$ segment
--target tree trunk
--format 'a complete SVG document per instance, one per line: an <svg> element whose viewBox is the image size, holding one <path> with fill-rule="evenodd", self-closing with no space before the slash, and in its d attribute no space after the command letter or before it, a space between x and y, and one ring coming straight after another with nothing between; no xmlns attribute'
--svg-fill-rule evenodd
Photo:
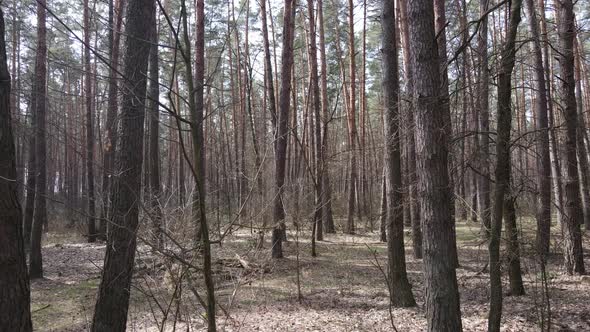
<svg viewBox="0 0 590 332"><path fill-rule="evenodd" d="M36 156L35 163L37 173L35 203L34 215L31 236L31 245L29 273L31 279L43 277L43 270L41 246L42 229L47 220L46 197L47 177L46 160L47 162L46 147L46 85L47 75L46 62L47 56L46 31L46 0L40 0L37 4L37 34L38 40L36 57L35 76L36 83L35 90L37 126L36 137L36 145L35 152Z"/></svg>
<svg viewBox="0 0 590 332"><path fill-rule="evenodd" d="M402 173L400 131L398 56L396 38L395 0L387 0L383 2L381 22L382 34L382 63L383 73L382 90L384 106L385 177L386 189L386 211L388 259L388 285L390 289L390 303L394 306L411 307L416 305L407 276L404 242L404 228L402 194Z"/></svg>
<svg viewBox="0 0 590 332"><path fill-rule="evenodd" d="M193 174L195 182L196 196L192 204L192 211L196 229L195 240L199 242L203 257L203 276L207 295L206 308L208 327L209 332L216 332L216 311L214 289L214 282L212 276L211 247L205 205L205 148L203 132L204 108L204 52L205 48L204 35L205 27L204 18L204 0L196 0L196 31L195 54L195 65L194 80L192 74L191 57L186 2L182 0L181 4L184 46L183 60L186 67L187 82L189 94L189 103L190 119L192 123L191 132L193 155Z"/></svg>
<svg viewBox="0 0 590 332"><path fill-rule="evenodd" d="M115 149L117 137L116 121L118 105L118 87L116 71L118 67L120 43L120 32L122 21L121 17L122 13L122 0L115 0L117 4L113 5L113 0L109 0L109 30L109 60L110 66L109 70L107 111L105 127L106 129L106 136L103 151L103 168L102 187L103 203L99 225L98 237L106 240L108 214L109 210L111 188L113 174Z"/></svg>
<svg viewBox="0 0 590 332"><path fill-rule="evenodd" d="M577 150L579 170L580 187L582 208L583 212L583 222L586 230L590 229L590 167L588 163L588 150L584 138L584 132L587 128L585 123L583 99L581 83L582 79L581 74L581 57L583 53L579 43L574 42L575 44L575 70L576 100L578 119L578 126L576 138L577 140Z"/></svg>
<svg viewBox="0 0 590 332"><path fill-rule="evenodd" d="M518 236L518 231L516 221L516 213L515 202L516 198L508 194L504 201L504 219L506 223L506 229L505 227L507 241L508 263L508 270L510 285L510 295L515 296L520 296L525 294L525 291L522 278L522 274L520 260L520 252Z"/></svg>
<svg viewBox="0 0 590 332"><path fill-rule="evenodd" d="M23 238L25 247L29 248L31 244L31 236L35 204L37 172L36 169L36 147L37 127L36 92L36 86L37 82L33 80L29 112L31 120L30 123L30 132L29 136L27 168L26 191L26 197L24 213L23 228Z"/></svg>
<svg viewBox="0 0 590 332"><path fill-rule="evenodd" d="M146 91L146 76L148 65L150 30L145 28L145 22L151 22L155 5L153 0L130 0L127 9L126 30L127 34L124 61L124 74L129 83L122 89L121 128L121 134L118 141L117 172L112 185L113 199L109 220L108 239L103 271L91 330L95 332L112 332L125 331L136 245L136 233L138 225L142 162L145 109L143 101Z"/></svg>
<svg viewBox="0 0 590 332"><path fill-rule="evenodd" d="M386 233L387 227L387 186L385 176L385 168L383 168L383 173L381 189L381 200L380 213L380 242L387 242L387 231Z"/></svg>
<svg viewBox="0 0 590 332"><path fill-rule="evenodd" d="M356 141L357 137L356 120L356 76L354 32L354 5L353 0L348 0L348 15L349 25L348 29L349 65L349 82L350 86L348 112L349 148L349 183L347 209L347 218L345 230L347 234L355 234L354 218L356 194L357 178L356 151Z"/></svg>
<svg viewBox="0 0 590 332"><path fill-rule="evenodd" d="M526 5L533 41L534 73L535 80L534 83L536 94L535 104L536 116L536 121L538 133L537 144L537 153L539 154L537 188L538 193L537 216L536 249L543 259L549 253L550 241L551 213L551 170L549 146L549 130L547 100L547 93L543 62L539 27L533 0L526 0Z"/></svg>
<svg viewBox="0 0 590 332"><path fill-rule="evenodd" d="M447 66L446 30L447 22L445 12L445 4L444 0L434 0L435 12L435 30L437 34L437 40L440 74L441 90L440 95L442 99L442 108L445 124L445 133L450 138L447 149L449 153L449 170L453 170L452 159L453 154L450 140L453 136L449 94L449 88ZM456 218L455 217L455 209L454 186L453 174L449 172L449 185L448 189L451 202L450 204L452 228L449 239L452 247L451 255L455 266L459 266L457 251L455 229Z"/></svg>
<svg viewBox="0 0 590 332"><path fill-rule="evenodd" d="M314 215L315 231L315 235L318 241L323 240L322 213L323 195L322 180L324 169L324 159L322 146L321 127L321 120L320 116L321 110L321 105L319 84L317 62L317 55L316 32L313 0L308 0L309 40L310 83L312 92L310 94L312 98L314 123L313 134L315 137L315 177L314 181L315 197L315 211Z"/></svg>
<svg viewBox="0 0 590 332"><path fill-rule="evenodd" d="M479 12L482 17L478 32L478 44L477 48L479 63L479 76L478 93L479 119L480 121L479 130L482 134L479 140L479 146L475 148L478 153L479 161L478 165L480 173L478 184L478 211L482 220L482 227L486 235L489 235L490 225L490 204L491 206L490 195L491 190L490 179L489 161L490 151L489 134L490 128L489 123L490 119L489 108L489 83L488 52L488 20L487 13L489 5L489 0L480 0L479 5Z"/></svg>
<svg viewBox="0 0 590 332"><path fill-rule="evenodd" d="M497 157L495 175L496 184L494 192L494 197L489 244L490 288L490 307L488 321L488 332L499 332L502 312L502 293L500 247L503 212L506 194L509 190L510 182L510 137L512 116L511 111L511 77L514 66L516 49L515 41L521 17L522 0L512 0L510 10L510 20L501 55L501 64L498 75L497 131L496 152Z"/></svg>
<svg viewBox="0 0 590 332"><path fill-rule="evenodd" d="M153 236L154 244L163 249L164 241L162 230L162 221L163 217L160 202L161 195L160 164L159 137L160 139L159 126L160 121L159 116L159 78L158 25L158 11L156 7L153 13L153 21L150 32L152 44L150 48L149 63L149 80L148 101L149 123L149 157L150 155L149 185L151 189L150 199L153 227Z"/></svg>
<svg viewBox="0 0 590 332"><path fill-rule="evenodd" d="M416 150L414 120L414 109L411 101L406 101L405 104L408 126L407 143L408 141L407 150L408 175L409 189L410 215L412 231L413 258L422 259L422 238L421 219L419 202L418 198L416 166ZM409 47L409 23L407 19L408 10L407 7L407 0L399 0L401 19L401 34L403 49L404 68L406 85L406 92L408 95L412 93L414 83L414 79L410 63L411 55L411 50Z"/></svg>
<svg viewBox="0 0 590 332"><path fill-rule="evenodd" d="M272 234L272 258L283 258L282 241L282 237L285 213L283 197L285 177L287 141L289 133L288 128L290 102L291 82L293 62L293 44L294 40L295 0L285 0L284 4L283 43L283 47L281 57L282 62L281 67L281 84L279 100L279 110L277 120L277 128L275 136L276 143L275 148L275 181L276 195L274 199L274 203L273 216L274 226Z"/></svg>
<svg viewBox="0 0 590 332"><path fill-rule="evenodd" d="M322 126L322 156L324 171L322 175L322 187L323 193L322 206L323 208L322 215L325 231L327 233L335 233L335 229L332 210L331 193L331 187L328 169L328 162L326 158L328 151L328 133L330 118L328 107L327 74L326 49L323 9L323 0L318 0L318 16L319 32L320 62L321 66L320 73L321 86Z"/></svg>
<svg viewBox="0 0 590 332"><path fill-rule="evenodd" d="M16 155L14 138L12 130L12 119L10 98L11 92L10 75L8 70L6 50L4 14L0 8L0 133L0 194L0 267L0 326L4 331L27 332L32 331L30 304L30 292L28 275L26 265L26 257L22 234L22 212L20 203L17 196L17 186Z"/></svg>
<svg viewBox="0 0 590 332"><path fill-rule="evenodd" d="M409 45L412 51L411 60L414 75L413 102L415 108L416 142L419 148L417 161L418 183L423 221L423 243L426 314L428 323L427 331L462 331L462 325L460 315L459 295L454 262L452 255L452 244L448 241L452 227L450 200L448 196L449 179L448 166L447 136L443 134L445 124L444 115L440 111L443 101L440 97L440 75L434 25L434 13L433 2L429 0L411 0L408 4L408 13L410 41Z"/></svg>
<svg viewBox="0 0 590 332"><path fill-rule="evenodd" d="M577 152L577 140L578 120L575 93L574 66L574 43L575 29L573 9L574 5L571 0L556 1L559 20L558 28L559 44L560 52L558 56L560 65L560 80L559 88L566 125L566 131L564 151L564 176L565 180L564 203L561 224L563 229L565 268L568 274L585 274L580 224L583 218L579 187Z"/></svg>
<svg viewBox="0 0 590 332"><path fill-rule="evenodd" d="M92 78L92 73L90 61L90 17L88 0L84 0L83 18L84 24L84 42L86 46L84 54L85 81L84 85L85 91L84 90L86 113L86 156L87 186L88 190L87 195L87 210L88 242L92 243L96 241L95 210L94 187L94 153L93 114Z"/></svg>

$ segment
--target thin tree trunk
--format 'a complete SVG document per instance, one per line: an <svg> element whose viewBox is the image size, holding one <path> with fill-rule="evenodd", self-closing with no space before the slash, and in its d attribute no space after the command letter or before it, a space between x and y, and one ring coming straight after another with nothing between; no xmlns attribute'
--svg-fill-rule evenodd
<svg viewBox="0 0 590 332"><path fill-rule="evenodd" d="M539 25L536 16L535 6L532 0L526 0L526 5L533 41L534 73L535 79L534 83L536 94L535 103L536 117L536 121L538 133L537 144L537 152L540 156L537 169L538 171L537 187L538 193L536 247L538 252L543 258L549 253L550 241L551 213L551 170L549 146L549 130L547 100L547 86L544 73Z"/></svg>
<svg viewBox="0 0 590 332"><path fill-rule="evenodd" d="M37 83L36 80L32 82L31 105L29 108L30 119L30 128L31 128L29 136L27 169L26 190L26 197L24 213L23 228L23 238L25 247L29 248L31 244L31 236L35 204L37 174L36 157L37 118L36 101L36 87Z"/></svg>
<svg viewBox="0 0 590 332"><path fill-rule="evenodd" d="M274 226L272 234L272 258L283 258L282 242L285 213L283 198L286 162L286 152L288 136L288 124L289 118L291 83L293 60L293 48L294 36L295 4L296 0L285 0L284 5L283 42L283 46L281 58L282 62L281 75L281 85L279 101L279 110L277 120L277 130L275 136L276 143L275 150L275 183L276 195L274 199L274 209L273 216Z"/></svg>
<svg viewBox="0 0 590 332"><path fill-rule="evenodd" d="M43 278L43 270L41 246L42 228L47 219L46 198L47 185L46 124L46 87L47 73L46 62L47 56L46 31L46 0L39 0L37 3L37 35L38 39L36 56L35 77L36 83L35 90L37 126L35 151L36 155L35 163L37 173L35 203L34 215L31 234L31 248L29 266L29 270L30 278Z"/></svg>
<svg viewBox="0 0 590 332"><path fill-rule="evenodd" d="M84 42L86 46L84 54L85 78L84 88L86 115L86 154L87 186L88 190L87 195L87 212L88 242L96 242L95 211L94 186L94 139L93 114L92 77L92 73L90 59L90 50L88 46L90 45L90 12L88 0L84 0L83 18L84 24Z"/></svg>
<svg viewBox="0 0 590 332"><path fill-rule="evenodd" d="M414 120L414 109L411 101L405 102L408 126L407 143L408 141L407 152L408 152L407 159L409 174L408 173L409 180L410 210L412 230L412 236L413 254L416 259L422 259L422 236L420 206L418 196L416 165L416 148ZM406 86L406 90L409 95L413 91L414 79L410 63L411 59L411 50L409 46L409 29L407 17L408 13L407 0L399 0L401 17L403 54Z"/></svg>
<svg viewBox="0 0 590 332"><path fill-rule="evenodd" d="M388 285L390 289L390 303L394 306L411 307L416 305L407 276L404 243L404 229L402 191L402 173L400 131L398 56L396 38L395 0L383 1L381 22L382 32L382 62L383 72L382 91L384 106L385 175L386 191L386 208L388 259Z"/></svg>
<svg viewBox="0 0 590 332"><path fill-rule="evenodd" d="M501 67L499 68L498 79L497 131L496 150L497 161L496 161L494 198L489 245L490 287L490 307L488 319L488 332L499 332L500 328L502 312L502 293L500 247L503 212L506 194L510 189L510 140L512 115L511 110L511 79L515 61L516 48L515 41L521 17L522 0L511 1L509 25L501 56Z"/></svg>
<svg viewBox="0 0 590 332"><path fill-rule="evenodd" d="M489 135L490 128L489 123L490 119L489 108L489 83L488 52L488 20L487 13L489 6L489 0L480 0L479 5L479 11L480 15L485 15L481 18L481 22L478 32L478 46L477 48L479 63L478 102L480 123L479 128L481 135L479 141L479 146L475 148L478 151L479 159L478 165L480 173L478 184L478 211L482 220L482 226L486 235L489 235L491 221L490 216L490 208L491 204L490 195L491 191L489 163L490 150Z"/></svg>
<svg viewBox="0 0 590 332"><path fill-rule="evenodd" d="M387 231L386 233L387 227L387 190L386 185L387 187L385 176L385 168L383 168L383 172L381 189L381 193L380 220L380 242L387 242Z"/></svg>
<svg viewBox="0 0 590 332"><path fill-rule="evenodd" d="M152 44L150 48L149 63L149 83L148 98L149 130L150 134L149 139L149 153L150 159L149 184L151 189L150 196L150 202L152 214L154 244L161 248L164 246L164 240L162 230L162 222L163 218L160 200L161 194L159 136L159 125L160 121L159 116L159 78L158 25L158 11L156 7L153 13L151 32L151 36Z"/></svg>
<svg viewBox="0 0 590 332"><path fill-rule="evenodd" d="M316 32L314 9L314 5L313 0L308 0L307 4L308 8L309 32L309 52L310 74L311 94L313 106L314 128L312 128L315 139L315 177L314 181L315 197L315 211L314 215L315 231L315 236L318 241L323 240L322 214L323 210L322 206L323 202L322 196L323 196L322 180L324 169L324 159L322 146L321 127L321 105L317 63L317 55Z"/></svg>
<svg viewBox="0 0 590 332"><path fill-rule="evenodd" d="M354 4L353 0L348 0L348 18L349 24L348 28L349 66L349 84L350 86L348 112L349 148L349 183L347 209L347 220L345 229L345 233L354 235L355 231L354 218L357 180L356 147L357 132L356 123L356 72L355 55L354 16Z"/></svg>
<svg viewBox="0 0 590 332"><path fill-rule="evenodd" d="M320 62L321 66L320 73L321 86L322 126L322 158L324 171L322 177L322 188L323 192L322 206L323 208L322 215L325 231L327 233L335 233L335 229L332 210L330 175L328 171L328 162L326 158L328 151L328 144L330 115L328 108L327 73L326 48L324 25L323 4L323 0L318 0L318 14L319 34Z"/></svg>

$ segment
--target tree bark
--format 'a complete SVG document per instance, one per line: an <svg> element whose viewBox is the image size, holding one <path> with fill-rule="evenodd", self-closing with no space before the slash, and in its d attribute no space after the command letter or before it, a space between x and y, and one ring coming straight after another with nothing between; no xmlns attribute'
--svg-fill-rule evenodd
<svg viewBox="0 0 590 332"><path fill-rule="evenodd" d="M348 0L348 20L349 25L348 29L349 65L349 79L350 91L348 95L349 99L348 111L349 149L349 183L347 209L347 217L345 233L354 235L355 231L354 218L357 180L356 145L357 136L356 119L356 75L354 31L354 5L353 0Z"/></svg>
<svg viewBox="0 0 590 332"><path fill-rule="evenodd" d="M37 125L35 155L36 153L35 164L37 173L34 215L31 236L31 247L29 269L30 278L43 278L43 270L41 246L42 229L47 220L46 197L47 178L46 131L46 89L47 75L46 62L47 56L46 31L46 0L39 0L37 3L37 34L38 40L36 57L35 76L36 83L35 88L36 109Z"/></svg>
<svg viewBox="0 0 590 332"><path fill-rule="evenodd" d="M566 125L566 131L564 151L564 175L565 183L563 212L561 218L564 240L564 247L565 268L568 274L585 274L580 224L583 218L579 186L577 151L577 140L578 120L575 93L574 66L574 43L575 29L573 9L574 5L572 0L556 1L559 20L558 26L559 46L560 52L558 56L560 65L560 76L559 93L561 97Z"/></svg>
<svg viewBox="0 0 590 332"><path fill-rule="evenodd" d="M510 295L515 296L520 296L525 294L524 284L522 278L522 273L520 261L520 248L518 236L518 231L516 221L516 212L515 203L516 197L509 195L508 194L504 201L504 219L506 223L505 231L506 231L508 259L508 269L510 289Z"/></svg>
<svg viewBox="0 0 590 332"><path fill-rule="evenodd" d="M87 218L88 242L92 243L96 241L95 209L94 188L94 153L93 114L92 77L92 73L90 61L90 12L88 0L84 0L83 18L84 24L84 42L86 46L84 54L84 65L85 71L84 75L85 81L84 86L85 90L84 92L86 112L86 152L87 190Z"/></svg>
<svg viewBox="0 0 590 332"><path fill-rule="evenodd" d="M445 132L449 138L447 149L449 156L448 160L449 164L448 169L453 170L452 159L453 155L451 141L453 135L449 94L449 89L447 65L446 27L447 23L445 11L445 0L434 0L435 12L435 30L437 34L437 40L440 74L441 89L440 94L442 101L442 108L445 124ZM457 268L459 265L456 243L455 226L456 221L455 214L455 199L453 174L449 171L449 185L448 189L451 202L450 204L452 228L449 239L452 246L451 253L454 264Z"/></svg>
<svg viewBox="0 0 590 332"><path fill-rule="evenodd" d="M130 0L128 4L126 24L127 35L124 62L124 75L129 82L121 91L122 95L121 122L121 134L118 141L117 172L112 185L113 199L109 219L108 242L91 331L96 332L114 332L126 330L127 316L136 245L136 233L138 225L143 148L145 108L143 101L146 94L146 79L149 51L150 32L145 27L145 22L151 22L155 5L154 0Z"/></svg>
<svg viewBox="0 0 590 332"><path fill-rule="evenodd" d="M109 70L107 112L105 125L106 133L106 137L103 146L103 167L102 188L103 202L100 221L99 222L98 237L102 239L106 239L108 214L109 210L110 197L113 174L115 149L117 141L117 133L116 122L118 107L118 84L116 71L118 67L120 46L120 33L122 21L121 17L122 13L122 0L114 0L109 0L109 33L109 60L110 66ZM116 1L116 5L112 2Z"/></svg>
<svg viewBox="0 0 590 332"><path fill-rule="evenodd" d="M158 11L156 7L153 13L151 32L151 38L152 44L150 48L149 63L149 78L148 101L149 123L149 154L150 158L149 185L151 189L150 198L150 202L152 214L154 244L163 249L164 241L162 230L162 223L163 217L160 203L161 193L160 166L160 159L159 142L160 134L159 129L160 125L159 98L159 76L158 27Z"/></svg>
<svg viewBox="0 0 590 332"><path fill-rule="evenodd" d="M420 210L417 187L416 160L416 150L414 120L414 110L411 100L406 103L407 122L409 123L407 142L408 142L407 149L408 153L407 157L408 169L410 204L410 215L412 231L412 241L414 258L418 259L422 259L422 234ZM406 85L406 93L411 94L413 89L414 79L410 63L411 59L411 50L409 46L409 23L407 19L407 0L399 0L401 17L401 23L402 29L401 34L403 49L404 68Z"/></svg>
<svg viewBox="0 0 590 332"><path fill-rule="evenodd" d="M323 208L322 215L325 231L327 233L335 233L335 229L333 217L331 197L331 190L330 178L328 170L328 162L326 158L328 152L329 122L331 121L328 106L327 75L326 46L324 25L323 4L323 0L318 0L318 15L319 33L320 61L321 67L320 71L321 89L322 123L322 146L323 164L324 170L322 178L322 206Z"/></svg>
<svg viewBox="0 0 590 332"><path fill-rule="evenodd" d="M494 205L493 206L489 244L490 288L490 307L488 319L488 332L499 332L500 328L502 312L502 293L500 247L503 212L506 194L509 190L510 182L510 137L512 116L511 111L511 79L515 61L516 48L515 41L521 17L522 0L513 0L511 3L509 24L501 54L501 64L498 75L497 131L496 152L497 157L495 175Z"/></svg>
<svg viewBox="0 0 590 332"><path fill-rule="evenodd" d="M386 212L388 259L388 284L390 288L390 302L393 306L406 307L411 307L416 305L407 276L404 242L404 228L402 194L402 166L401 159L399 91L398 56L396 38L395 0L385 0L382 5L381 27L382 31L382 62L383 72L382 91L384 106L384 136L385 145L384 150L386 194Z"/></svg>
<svg viewBox="0 0 590 332"><path fill-rule="evenodd" d="M550 245L551 209L551 170L549 146L549 130L547 100L547 93L542 54L539 26L534 5L533 0L526 0L526 5L533 41L534 75L535 79L534 83L536 94L535 104L536 116L536 121L538 133L537 142L537 152L540 156L537 168L537 189L538 193L537 214L536 249L543 259L549 253Z"/></svg>
<svg viewBox="0 0 590 332"><path fill-rule="evenodd" d="M26 257L22 233L22 212L20 203L17 196L17 186L16 155L14 138L12 128L12 120L10 96L11 92L11 78L8 70L6 50L4 14L0 8L0 134L0 185L0 267L0 318L0 326L4 331L27 332L32 331L30 304L30 294L29 281L26 264Z"/></svg>
<svg viewBox="0 0 590 332"><path fill-rule="evenodd" d="M316 224L315 229L315 236L318 241L323 240L322 213L323 196L322 179L324 171L324 156L322 147L321 126L321 106L317 60L317 54L316 33L314 9L314 5L313 0L308 0L309 40L310 85L312 90L310 94L312 96L314 124L313 133L315 137L315 175L314 173L315 204L314 223Z"/></svg>
<svg viewBox="0 0 590 332"><path fill-rule="evenodd" d="M412 51L411 60L414 75L413 102L415 109L416 143L420 150L417 154L418 187L423 219L423 243L426 314L428 323L427 331L462 331L462 325L460 315L459 295L455 269L452 253L452 244L448 241L452 227L450 200L448 193L449 180L448 165L447 136L444 132L445 121L444 116L440 110L443 102L440 97L440 78L437 48L435 36L433 2L429 0L411 0L408 4L408 13L410 41L409 45Z"/></svg>
<svg viewBox="0 0 590 332"><path fill-rule="evenodd" d="M283 47L281 57L282 62L281 67L281 84L279 100L279 110L277 120L277 128L275 136L275 184L276 194L274 200L273 218L274 226L272 233L272 258L283 258L282 241L282 235L285 216L283 197L285 177L286 159L286 152L288 136L288 127L290 103L291 82L293 62L293 48L294 36L295 4L296 0L285 0L284 4L283 33Z"/></svg>
<svg viewBox="0 0 590 332"><path fill-rule="evenodd" d="M479 79L478 92L479 120L480 122L479 129L482 134L479 140L479 145L476 149L479 153L479 163L478 163L480 174L477 188L478 188L477 199L478 197L478 211L481 216L482 222L482 227L486 235L489 235L490 223L490 207L491 203L490 196L491 189L490 180L489 160L490 152L489 133L490 129L489 124L490 119L489 108L489 83L488 52L488 20L487 13L489 6L489 0L480 0L479 5L479 12L482 17L478 32L478 44L477 49L479 61Z"/></svg>

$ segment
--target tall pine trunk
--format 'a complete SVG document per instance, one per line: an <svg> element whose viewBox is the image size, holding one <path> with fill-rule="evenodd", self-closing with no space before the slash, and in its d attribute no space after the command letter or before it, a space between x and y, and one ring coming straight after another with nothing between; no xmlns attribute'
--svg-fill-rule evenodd
<svg viewBox="0 0 590 332"><path fill-rule="evenodd" d="M549 253L550 243L551 211L551 170L549 146L549 130L547 100L547 91L543 64L541 44L538 20L536 18L536 12L533 0L526 0L526 5L533 41L534 75L535 79L534 83L536 94L535 103L535 114L538 133L537 148L537 152L539 155L537 179L537 191L538 191L536 246L539 255L543 258Z"/></svg>
<svg viewBox="0 0 590 332"><path fill-rule="evenodd" d="M444 116L440 110L444 101L440 98L440 78L438 56L434 24L434 9L432 0L411 0L408 4L408 13L410 41L409 45L412 51L411 60L414 77L413 100L415 112L417 155L418 186L423 220L423 241L425 297L428 331L462 331L459 296L454 261L452 254L453 248L449 240L452 227L449 191L447 137L444 133L445 121Z"/></svg>
<svg viewBox="0 0 590 332"><path fill-rule="evenodd" d="M93 121L94 123L93 114L92 77L92 73L90 61L90 17L88 0L84 0L83 18L84 24L84 42L86 47L84 51L84 64L85 72L84 76L85 80L84 86L85 90L84 92L86 112L86 154L87 186L88 190L87 195L87 220L88 242L96 242L95 211L94 188L94 146Z"/></svg>
<svg viewBox="0 0 590 332"><path fill-rule="evenodd" d="M502 293L500 247L502 223L504 211L505 198L510 189L510 142L512 121L511 104L512 100L511 91L512 87L511 80L515 61L516 47L516 36L521 17L522 0L513 0L511 3L509 25L501 55L501 62L498 75L497 133L496 148L497 162L496 160L494 202L492 213L489 248L490 284L490 307L488 321L488 332L499 332L502 312ZM511 208L509 213L514 213Z"/></svg>
<svg viewBox="0 0 590 332"><path fill-rule="evenodd" d="M382 89L384 108L385 175L386 213L388 257L388 282L390 297L390 303L394 306L411 307L416 305L407 276L404 242L404 228L402 194L402 175L400 125L399 90L398 57L396 38L395 0L387 0L383 2L381 22L382 34L382 62L383 74Z"/></svg>
<svg viewBox="0 0 590 332"><path fill-rule="evenodd" d="M47 170L46 163L47 159L46 150L46 90L47 74L46 63L47 57L46 30L46 0L41 0L37 2L37 34L38 40L36 57L35 76L36 81L34 95L36 100L35 104L36 108L36 116L37 124L35 154L35 168L37 172L35 203L34 214L31 235L31 247L29 267L29 273L31 278L43 278L43 270L41 246L42 229L47 220L46 198L47 176Z"/></svg>
<svg viewBox="0 0 590 332"><path fill-rule="evenodd" d="M490 154L489 131L490 130L489 123L490 119L489 108L489 83L488 52L488 18L487 13L489 6L489 0L480 0L479 5L479 12L482 17L478 32L478 44L477 48L479 63L478 100L479 112L479 130L482 134L479 139L479 146L475 148L478 153L479 161L478 165L480 173L477 188L478 211L481 215L482 225L485 235L489 234L490 224L490 207L491 203L490 196L491 188L490 181L489 158Z"/></svg>
<svg viewBox="0 0 590 332"><path fill-rule="evenodd" d="M26 332L32 331L30 304L30 292L28 275L26 265L26 257L22 234L22 210L17 194L17 186L16 153L14 140L10 98L11 90L11 82L7 62L5 35L4 13L0 8L0 134L0 185L0 267L0 318L0 328L5 331Z"/></svg>
<svg viewBox="0 0 590 332"><path fill-rule="evenodd" d="M559 21L558 25L559 47L560 79L559 90L566 126L564 153L564 180L565 184L564 197L564 203L561 223L564 237L564 251L565 267L568 274L585 274L580 224L583 222L582 206L580 197L577 154L577 141L578 119L575 92L574 65L574 39L575 35L574 6L572 0L556 1Z"/></svg>
<svg viewBox="0 0 590 332"><path fill-rule="evenodd" d="M286 217L283 199L284 185L285 179L288 131L292 70L293 64L293 54L295 7L295 0L285 0L284 4L283 33L283 47L281 57L282 62L281 67L281 85L279 99L279 108L277 116L277 129L275 135L275 184L276 194L274 200L273 218L274 224L272 235L272 258L283 258L282 242L284 222Z"/></svg>
<svg viewBox="0 0 590 332"><path fill-rule="evenodd" d="M113 200L109 217L108 241L101 280L91 330L95 332L121 332L126 330L127 316L136 247L136 235L139 219L139 204L143 155L143 146L145 107L142 101L145 100L149 50L150 30L145 28L145 22L151 22L155 5L154 0L129 0L126 18L126 43L124 61L124 74L129 83L122 88L121 128L116 159L116 175L112 184Z"/></svg>

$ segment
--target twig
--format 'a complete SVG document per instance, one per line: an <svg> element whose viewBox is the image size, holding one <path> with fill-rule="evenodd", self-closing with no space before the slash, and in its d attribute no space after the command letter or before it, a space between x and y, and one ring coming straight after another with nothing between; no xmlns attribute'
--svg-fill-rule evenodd
<svg viewBox="0 0 590 332"><path fill-rule="evenodd" d="M32 311L31 313L36 313L45 309L49 308L51 305L52 304L48 304L42 307Z"/></svg>

